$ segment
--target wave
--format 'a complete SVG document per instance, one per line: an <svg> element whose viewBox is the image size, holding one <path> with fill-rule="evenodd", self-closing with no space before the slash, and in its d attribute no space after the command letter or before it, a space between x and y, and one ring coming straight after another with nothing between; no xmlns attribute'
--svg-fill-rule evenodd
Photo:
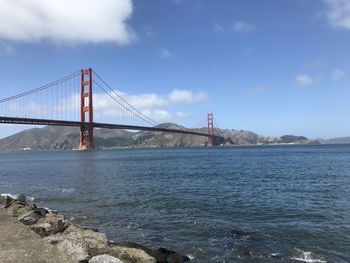
<svg viewBox="0 0 350 263"><path fill-rule="evenodd" d="M62 187L56 188L41 186L34 186L32 187L31 188L31 189L36 190L43 191L54 192L71 193L76 190L74 189L76 188L60 188Z"/></svg>
<svg viewBox="0 0 350 263"><path fill-rule="evenodd" d="M32 202L36 199L34 197L21 194L17 194L17 195L6 193L2 193L4 194L0 194L0 196L4 197L8 197L7 196L13 199L28 202Z"/></svg>
<svg viewBox="0 0 350 263"><path fill-rule="evenodd" d="M317 256L313 253L309 251L305 251L296 248L295 250L297 251L299 255L297 256L291 257L292 260L301 261L299 262L317 263L328 263L325 260Z"/></svg>

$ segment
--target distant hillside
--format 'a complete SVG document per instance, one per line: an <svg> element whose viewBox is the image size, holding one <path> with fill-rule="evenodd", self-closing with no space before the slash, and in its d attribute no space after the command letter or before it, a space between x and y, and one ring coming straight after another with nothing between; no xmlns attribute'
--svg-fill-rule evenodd
<svg viewBox="0 0 350 263"><path fill-rule="evenodd" d="M324 139L316 139L322 144L350 144L350 137L340 137L340 138Z"/></svg>
<svg viewBox="0 0 350 263"><path fill-rule="evenodd" d="M157 147L190 146L203 146L207 145L207 138L199 136L146 131L134 132L123 130L94 129L94 142L96 147L101 148L126 147ZM0 151L8 151L19 150L27 148L40 150L57 149L71 149L78 148L79 142L79 128L48 126L43 128L37 128L26 130L0 140ZM299 136L288 135L280 137L265 137L249 131L240 130L220 129L216 128L214 133L221 136L225 139L220 139L215 141L215 145L225 145L223 146L237 145L283 144L288 143L306 144L319 143L316 141L310 140L305 137ZM170 123L165 123L158 126L163 127L177 129L185 129L185 127ZM196 131L207 132L206 128L196 129Z"/></svg>

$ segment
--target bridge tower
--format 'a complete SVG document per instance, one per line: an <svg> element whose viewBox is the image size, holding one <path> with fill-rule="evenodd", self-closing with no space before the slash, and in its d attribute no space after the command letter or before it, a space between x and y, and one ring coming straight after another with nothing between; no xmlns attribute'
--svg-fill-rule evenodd
<svg viewBox="0 0 350 263"><path fill-rule="evenodd" d="M214 120L213 113L208 113L208 146L213 146L213 142L214 128Z"/></svg>
<svg viewBox="0 0 350 263"><path fill-rule="evenodd" d="M94 149L93 138L93 108L92 77L92 71L90 67L89 69L81 70L81 81L80 85L81 89L80 96L80 106L81 122L82 124L80 128L80 144L79 149L81 150L90 149ZM88 122L85 120L88 119ZM86 115L88 115L87 117L86 119Z"/></svg>

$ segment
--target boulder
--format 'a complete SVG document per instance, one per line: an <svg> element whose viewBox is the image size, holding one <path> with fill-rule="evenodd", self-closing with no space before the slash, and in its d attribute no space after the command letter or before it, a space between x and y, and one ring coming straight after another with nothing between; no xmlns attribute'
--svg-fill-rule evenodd
<svg viewBox="0 0 350 263"><path fill-rule="evenodd" d="M165 249L166 248L160 248L156 251L161 254L166 258L166 262L169 263L180 263L189 262L191 261L189 257L182 255L179 254L173 251Z"/></svg>
<svg viewBox="0 0 350 263"><path fill-rule="evenodd" d="M65 235L65 234L60 233L58 234L52 235L48 237L45 237L44 240L57 247L57 249L63 252L64 253L75 262L84 263L88 262L90 258L88 251L89 250L88 246L83 238L80 236L72 234Z"/></svg>
<svg viewBox="0 0 350 263"><path fill-rule="evenodd" d="M149 255L155 258L157 263L167 263L166 258L162 253L160 253L157 251L144 246L134 242L112 242L114 241L110 242L110 245L122 247L138 249L142 250L148 254Z"/></svg>
<svg viewBox="0 0 350 263"><path fill-rule="evenodd" d="M149 248L133 242L125 242L117 243L113 242L115 243L110 243L115 247L121 247L139 250L143 251L155 259L157 263L180 263L189 262L191 261L189 257L179 254L176 252L162 248L155 250Z"/></svg>
<svg viewBox="0 0 350 263"><path fill-rule="evenodd" d="M14 217L17 217L22 214L30 212L32 210L31 207L22 202L14 200L13 201L4 207L7 214L8 214Z"/></svg>
<svg viewBox="0 0 350 263"><path fill-rule="evenodd" d="M46 214L45 217L40 218L36 223L30 226L31 229L42 237L45 237L54 234L62 232L68 227L70 223L69 222L64 216L65 215L57 214Z"/></svg>
<svg viewBox="0 0 350 263"><path fill-rule="evenodd" d="M0 197L0 206L1 204L4 208L5 207L9 205L14 201L14 199L8 195L4 194L1 194Z"/></svg>
<svg viewBox="0 0 350 263"><path fill-rule="evenodd" d="M26 225L32 225L36 223L43 215L40 211L33 210L26 213L19 215L17 219L19 221Z"/></svg>
<svg viewBox="0 0 350 263"><path fill-rule="evenodd" d="M79 236L84 239L89 249L89 254L92 256L103 254L103 252L108 245L108 241L106 236L105 233L98 232L98 230L94 229L86 228L71 224L64 232L65 235L75 235Z"/></svg>
<svg viewBox="0 0 350 263"><path fill-rule="evenodd" d="M104 254L102 255L95 256L90 259L89 263L124 263L124 262L117 258Z"/></svg>
<svg viewBox="0 0 350 263"><path fill-rule="evenodd" d="M143 250L138 248L133 248L121 246L112 245L107 247L105 253L106 254L116 257L122 260L123 261L130 263L157 263L156 259L148 254Z"/></svg>

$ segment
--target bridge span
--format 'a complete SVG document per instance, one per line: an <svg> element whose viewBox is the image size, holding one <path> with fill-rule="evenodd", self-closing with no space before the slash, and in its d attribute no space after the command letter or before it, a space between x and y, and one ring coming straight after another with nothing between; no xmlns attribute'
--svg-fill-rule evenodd
<svg viewBox="0 0 350 263"><path fill-rule="evenodd" d="M207 133L202 132L189 129L176 129L159 127L159 124L130 104L126 99L113 89L91 69L87 69L73 74L54 82L29 91L6 98L0 100L0 124L40 125L80 127L80 140L79 149L85 149L94 148L93 133L93 128L119 129L174 133L208 137L208 146L213 146L214 139L222 137L214 135L214 123L213 114L209 113L207 117ZM117 105L116 110L113 114L118 116L119 120L124 120L125 123L111 123L103 121L94 121L94 104L106 104L105 99L107 97ZM79 77L79 81L73 85L79 84L79 93L68 94L69 85L72 87L72 78ZM104 92L104 97L99 93L97 97L102 98L104 103L100 103L98 99L93 100L93 83ZM55 113L62 118L46 118L50 110L58 112ZM68 119L72 112L79 112L79 118ZM69 106L69 97L74 97L78 98L78 103L70 101L70 109ZM134 124L135 119L140 120L149 125ZM39 105L40 102L47 105L52 105L46 111L43 106ZM45 91L51 92L47 98L42 95ZM97 76L97 80L93 78L93 72ZM57 98L51 94L56 94ZM106 91L107 87L110 91Z"/></svg>

